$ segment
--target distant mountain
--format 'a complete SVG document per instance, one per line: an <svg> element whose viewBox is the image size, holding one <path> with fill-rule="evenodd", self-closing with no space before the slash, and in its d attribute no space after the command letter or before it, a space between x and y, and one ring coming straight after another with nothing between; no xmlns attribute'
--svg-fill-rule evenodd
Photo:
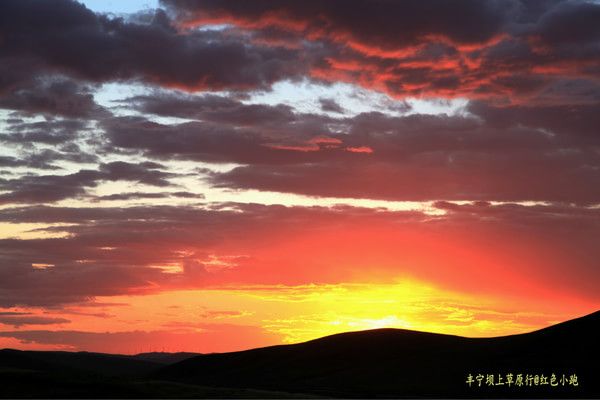
<svg viewBox="0 0 600 400"><path fill-rule="evenodd" d="M198 353L144 353L132 356L82 352L40 351L22 351L3 348L0 352L0 398L296 398L294 394L272 391L232 388L215 388L145 378L151 371L155 371L173 361L179 361Z"/></svg>
<svg viewBox="0 0 600 400"><path fill-rule="evenodd" d="M526 334L492 338L469 338L396 329L384 329L338 334L299 344L275 346L231 353L197 355L193 353L145 353L131 356L81 352L49 352L0 350L0 398L296 398L319 397L372 398L432 397L453 398L600 398L600 311L590 315ZM523 385L517 385L520 373ZM509 373L513 379L509 387Z"/></svg>
<svg viewBox="0 0 600 400"><path fill-rule="evenodd" d="M472 338L395 329L383 329L338 334L299 344L276 346L232 353L210 354L188 359L160 370L153 375L158 378L208 386L249 388L313 394L322 396L371 398L376 397L568 397L600 397L600 311L590 315L530 333L494 338ZM523 386L516 385L517 374L522 374ZM507 386L508 374L512 374L512 384ZM494 375L492 386L488 381L488 375Z"/></svg>
<svg viewBox="0 0 600 400"><path fill-rule="evenodd" d="M80 373L86 372L99 374L105 376L142 376L163 366L166 364L133 356L86 352L46 351L21 351L9 349L0 350L0 368L18 368L22 367L35 370L52 371L59 369L73 371Z"/></svg>
<svg viewBox="0 0 600 400"><path fill-rule="evenodd" d="M95 373L105 376L143 376L164 366L176 363L201 354L197 353L181 352L176 353L158 352L143 353L132 355L109 354L88 352L46 351L22 351L10 349L2 349L0 353L0 367L18 368L23 367L28 369L50 371L59 368L81 372L88 372Z"/></svg>

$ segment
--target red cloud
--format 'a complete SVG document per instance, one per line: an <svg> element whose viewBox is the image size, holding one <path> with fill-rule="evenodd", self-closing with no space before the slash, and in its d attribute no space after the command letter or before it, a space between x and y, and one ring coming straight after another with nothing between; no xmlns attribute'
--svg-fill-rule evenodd
<svg viewBox="0 0 600 400"><path fill-rule="evenodd" d="M361 146L359 147L346 147L346 151L354 153L364 153L369 154L373 153L373 149L367 146Z"/></svg>
<svg viewBox="0 0 600 400"><path fill-rule="evenodd" d="M395 97L414 96L488 98L506 101L530 103L557 79L580 77L598 80L598 59L594 52L593 41L596 36L593 19L585 16L598 14L599 6L593 4L558 2L545 8L500 6L492 1L467 1L456 4L441 2L434 9L416 1L395 2L337 1L305 1L301 2L261 0L242 6L226 1L212 1L197 3L175 0L166 0L165 4L177 13L183 26L195 26L210 23L226 23L252 32L260 37L278 37L283 44L286 39L296 47L301 40L319 41L326 46L317 57L305 56L313 61L308 70L311 77L331 82L344 81L386 92ZM565 42L581 44L579 49L564 47ZM560 31L566 25L570 30ZM574 34L581 31L588 34Z"/></svg>
<svg viewBox="0 0 600 400"><path fill-rule="evenodd" d="M317 145L309 144L302 146L284 145L270 144L266 144L265 146L272 149L279 150L295 151L302 152L308 152L319 151L320 149L321 148Z"/></svg>

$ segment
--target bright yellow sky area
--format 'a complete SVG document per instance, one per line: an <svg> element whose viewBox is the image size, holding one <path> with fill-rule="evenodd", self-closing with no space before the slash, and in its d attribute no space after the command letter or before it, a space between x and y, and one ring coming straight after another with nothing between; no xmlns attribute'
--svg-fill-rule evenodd
<svg viewBox="0 0 600 400"><path fill-rule="evenodd" d="M573 308L551 309L542 305L532 305L528 311L521 306L490 298L475 297L445 291L423 283L410 280L402 280L392 284L358 284L279 286L251 286L225 289L172 291L143 296L122 296L97 299L98 307L72 307L65 310L68 314L56 313L70 319L71 323L60 325L61 329L95 332L168 331L189 334L198 333L197 340L189 343L172 343L167 349L171 351L203 351L203 334L217 330L224 343L230 343L226 338L242 334L244 328L251 327L260 333L255 341L241 341L240 347L252 347L273 344L299 342L341 332L390 327L476 337L505 335L529 331L581 315L582 311ZM230 349L226 345L218 351L241 350L233 344ZM84 315L106 313L107 317ZM137 352L133 347L130 352Z"/></svg>

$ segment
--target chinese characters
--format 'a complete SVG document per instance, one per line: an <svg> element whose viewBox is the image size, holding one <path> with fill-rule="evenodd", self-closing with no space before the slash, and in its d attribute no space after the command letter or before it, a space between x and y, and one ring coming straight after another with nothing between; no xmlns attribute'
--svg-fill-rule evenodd
<svg viewBox="0 0 600 400"><path fill-rule="evenodd" d="M468 373L466 380L466 384L470 387L494 387L498 386L513 387L531 387L538 386L559 387L570 386L575 387L579 386L579 380L577 374L557 374L553 372L548 375L544 374L514 373L511 372L503 374L484 374L480 373L474 374Z"/></svg>

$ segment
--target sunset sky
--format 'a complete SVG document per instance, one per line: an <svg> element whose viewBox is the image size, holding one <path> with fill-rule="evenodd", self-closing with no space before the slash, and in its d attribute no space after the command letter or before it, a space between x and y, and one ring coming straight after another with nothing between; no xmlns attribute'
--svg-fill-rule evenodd
<svg viewBox="0 0 600 400"><path fill-rule="evenodd" d="M81 350L131 354L149 351L216 352L303 341L339 332L390 327L481 337L527 332L600 309L600 5L594 1L253 0L140 0L132 1L0 0L0 348Z"/></svg>

